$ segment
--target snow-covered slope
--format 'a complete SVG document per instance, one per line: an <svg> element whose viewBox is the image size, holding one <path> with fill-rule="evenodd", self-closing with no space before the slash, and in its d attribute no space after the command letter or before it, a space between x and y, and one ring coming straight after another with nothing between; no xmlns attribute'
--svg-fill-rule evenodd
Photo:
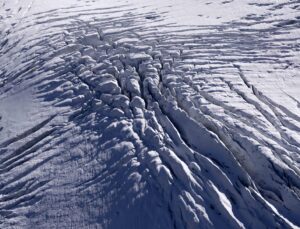
<svg viewBox="0 0 300 229"><path fill-rule="evenodd" d="M300 43L300 5L298 0L215 0L153 0L149 1L127 0L85 0L0 0L0 228L296 228L300 227Z"/></svg>

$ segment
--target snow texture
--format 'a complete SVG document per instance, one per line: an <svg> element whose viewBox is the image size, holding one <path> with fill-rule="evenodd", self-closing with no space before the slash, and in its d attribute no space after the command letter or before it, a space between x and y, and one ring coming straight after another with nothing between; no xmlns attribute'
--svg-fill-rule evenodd
<svg viewBox="0 0 300 229"><path fill-rule="evenodd" d="M298 0L152 0L148 1L128 0L111 1L107 0L0 0L0 228L161 228L165 229L178 228L300 228L300 5Z"/></svg>

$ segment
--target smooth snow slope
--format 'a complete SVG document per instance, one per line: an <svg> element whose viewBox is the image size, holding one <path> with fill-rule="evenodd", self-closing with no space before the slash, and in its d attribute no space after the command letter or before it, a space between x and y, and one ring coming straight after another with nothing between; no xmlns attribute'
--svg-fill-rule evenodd
<svg viewBox="0 0 300 229"><path fill-rule="evenodd" d="M0 0L0 228L239 228L300 228L300 222L300 42L300 3L296 0L175 0L127 1L91 0Z"/></svg>

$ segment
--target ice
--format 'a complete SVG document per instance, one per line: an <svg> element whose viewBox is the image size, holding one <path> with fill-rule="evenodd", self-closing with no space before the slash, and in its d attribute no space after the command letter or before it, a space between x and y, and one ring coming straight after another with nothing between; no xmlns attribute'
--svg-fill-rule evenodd
<svg viewBox="0 0 300 229"><path fill-rule="evenodd" d="M128 0L111 1L55 0L46 2L41 0L0 0L0 228L234 228L300 228L300 143L299 10L298 1L218 0L214 1L152 0L148 1Z"/></svg>

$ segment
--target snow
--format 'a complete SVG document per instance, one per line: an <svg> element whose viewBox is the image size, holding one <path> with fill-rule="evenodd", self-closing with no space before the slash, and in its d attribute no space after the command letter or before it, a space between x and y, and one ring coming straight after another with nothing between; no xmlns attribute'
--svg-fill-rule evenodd
<svg viewBox="0 0 300 229"><path fill-rule="evenodd" d="M198 0L153 0L149 1L127 0L110 1L106 0L55 0L46 2L41 0L0 0L0 228L268 228L300 228L300 106L299 3L295 0L270 1L266 0L218 0L214 1Z"/></svg>
<svg viewBox="0 0 300 229"><path fill-rule="evenodd" d="M220 192L216 186L212 183L211 184L213 188L217 194L220 200L220 201L224 207L233 219L236 221L240 228L245 228L243 224L235 217L233 212L232 210L232 206L229 200L224 193Z"/></svg>
<svg viewBox="0 0 300 229"><path fill-rule="evenodd" d="M0 102L1 112L0 110L1 124L2 130L0 133L0 137L1 141L12 138L18 135L23 131L28 129L38 121L32 118L39 110L39 105L34 101L33 92L29 90L25 90L17 93L12 93L6 97L2 98Z"/></svg>

